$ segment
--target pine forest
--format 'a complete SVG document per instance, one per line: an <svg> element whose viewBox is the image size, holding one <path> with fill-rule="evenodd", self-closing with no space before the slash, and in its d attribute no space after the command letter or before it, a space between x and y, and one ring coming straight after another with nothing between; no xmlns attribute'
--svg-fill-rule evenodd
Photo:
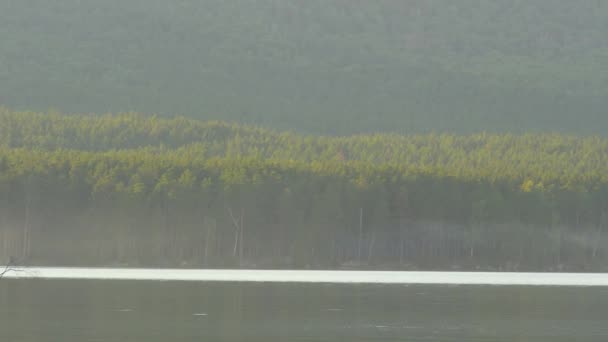
<svg viewBox="0 0 608 342"><path fill-rule="evenodd" d="M411 269L528 270L604 270L608 256L605 243L608 232L608 139L598 137L581 137L558 134L453 134L316 136L219 121L202 121L180 117L168 119L134 113L96 115L67 115L59 113L16 112L5 108L0 110L0 226L2 259L17 256L32 263L90 266L111 265L189 267Z"/></svg>

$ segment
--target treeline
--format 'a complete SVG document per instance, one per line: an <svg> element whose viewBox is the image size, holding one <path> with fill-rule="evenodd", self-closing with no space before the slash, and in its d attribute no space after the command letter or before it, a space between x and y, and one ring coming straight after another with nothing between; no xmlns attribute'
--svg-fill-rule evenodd
<svg viewBox="0 0 608 342"><path fill-rule="evenodd" d="M548 135L493 135L453 136L449 135L320 137L305 136L219 122L208 123L178 118L170 120L139 115L73 116L18 113L2 109L0 124L0 238L3 257L18 255L37 263L85 264L174 265L218 267L355 267L549 269L602 269L608 256L604 234L608 220L607 140Z"/></svg>
<svg viewBox="0 0 608 342"><path fill-rule="evenodd" d="M320 166L329 163L343 167L355 165L366 172L365 178L374 178L375 168L392 168L402 175L421 172L432 176L474 182L505 183L512 189L547 192L558 190L585 192L594 191L608 182L606 171L608 140L597 137L579 137L554 134L500 135L483 133L465 136L445 134L411 135L406 136L390 134L362 135L339 137L308 136L222 122L207 122L183 118L166 119L133 113L97 116L83 116L12 111L0 108L0 146L44 151L73 150L97 152L142 149L152 154L168 154L172 156L182 156L186 160L206 160L210 158L245 159L280 162L300 162ZM342 175L344 171L327 171Z"/></svg>

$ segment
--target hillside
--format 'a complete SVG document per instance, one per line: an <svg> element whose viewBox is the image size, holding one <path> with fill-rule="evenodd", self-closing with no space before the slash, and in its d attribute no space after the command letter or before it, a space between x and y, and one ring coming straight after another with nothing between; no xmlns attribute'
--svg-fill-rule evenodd
<svg viewBox="0 0 608 342"><path fill-rule="evenodd" d="M444 132L463 135L483 131L499 133L556 132L581 135L592 134L605 135L608 119L605 110L608 106L608 6L604 1L536 0L466 0L364 1L342 0L175 1L149 0L85 0L27 1L9 0L0 2L0 106L46 111L53 108L63 112L106 112L137 111L169 116L178 114L197 119L235 121L316 134L343 134L383 132L410 133Z"/></svg>

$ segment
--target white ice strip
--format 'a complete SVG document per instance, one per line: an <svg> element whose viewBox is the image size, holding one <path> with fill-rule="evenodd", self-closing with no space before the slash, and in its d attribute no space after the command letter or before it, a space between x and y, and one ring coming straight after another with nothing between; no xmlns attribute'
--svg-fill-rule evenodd
<svg viewBox="0 0 608 342"><path fill-rule="evenodd" d="M55 267L26 267L4 273L4 278L78 279L139 280L221 282L275 282L298 283L352 283L375 284L435 284L458 285L525 285L548 286L608 286L608 273L518 273L496 272L417 272L385 271L317 271L295 270L204 270L182 269L147 269L125 268L77 268Z"/></svg>

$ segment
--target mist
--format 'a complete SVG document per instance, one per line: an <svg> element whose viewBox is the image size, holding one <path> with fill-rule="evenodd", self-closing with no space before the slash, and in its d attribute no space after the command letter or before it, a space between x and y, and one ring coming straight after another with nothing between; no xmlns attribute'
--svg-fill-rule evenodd
<svg viewBox="0 0 608 342"><path fill-rule="evenodd" d="M258 1L62 0L3 1L0 7L0 177L4 260L17 257L37 265L222 267L546 270L603 270L607 253L604 234L608 220L606 166L608 87L608 5L598 1L539 0L535 1L304 1L264 0Z"/></svg>
<svg viewBox="0 0 608 342"><path fill-rule="evenodd" d="M608 139L608 0L0 0L0 341L42 342L179 341L470 341L605 342L608 335Z"/></svg>
<svg viewBox="0 0 608 342"><path fill-rule="evenodd" d="M25 1L7 0L0 3L0 104L16 109L76 113L98 113L133 111L170 116L181 115L204 120L218 119L315 134L348 134L382 132L409 133L446 132L465 134L482 131L502 133L547 132L605 135L608 86L608 28L606 24L608 5L601 1L538 0L530 1L501 0L477 1L420 0L394 1L313 0L309 1L286 0L234 1L89 0Z"/></svg>

